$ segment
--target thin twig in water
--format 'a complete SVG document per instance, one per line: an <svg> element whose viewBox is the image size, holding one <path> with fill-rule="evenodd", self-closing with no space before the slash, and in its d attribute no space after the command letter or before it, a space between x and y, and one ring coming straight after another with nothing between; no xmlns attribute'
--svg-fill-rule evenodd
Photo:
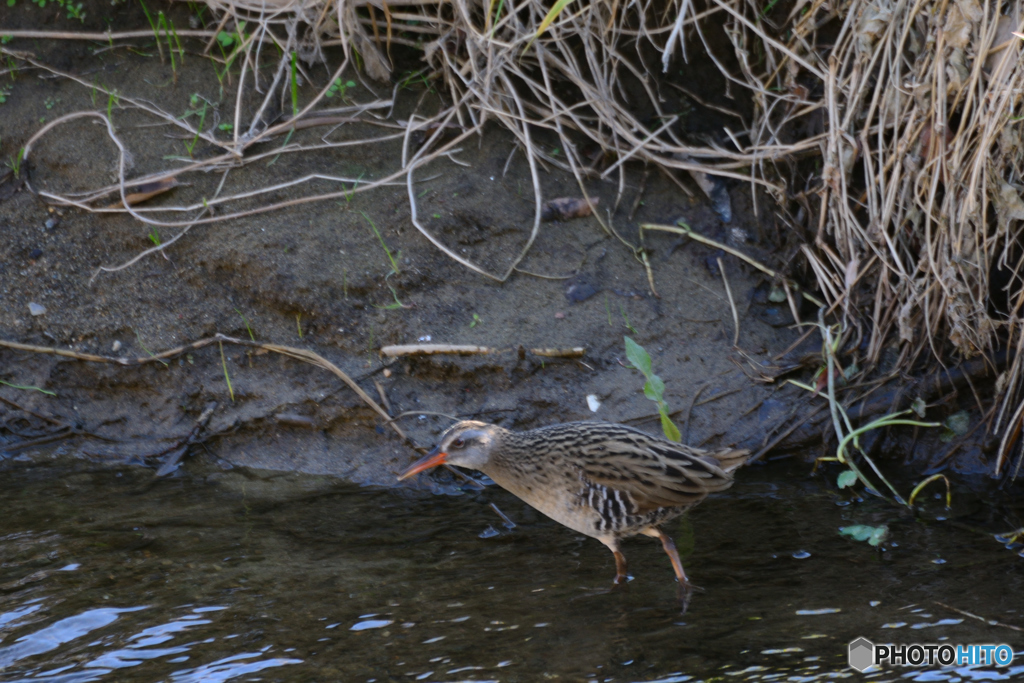
<svg viewBox="0 0 1024 683"><path fill-rule="evenodd" d="M1010 629L1019 632L1024 632L1024 628L990 619L950 606L941 602L935 601L936 604L946 609L970 618L981 621L989 625Z"/></svg>

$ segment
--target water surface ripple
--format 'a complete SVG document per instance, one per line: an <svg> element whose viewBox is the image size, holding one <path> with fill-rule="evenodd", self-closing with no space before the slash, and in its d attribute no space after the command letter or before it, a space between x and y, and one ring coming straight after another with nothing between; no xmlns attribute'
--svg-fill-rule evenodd
<svg viewBox="0 0 1024 683"><path fill-rule="evenodd" d="M151 472L0 469L0 681L88 682L335 681L374 683L388 681L559 681L632 682L896 680L956 681L1024 679L1020 633L951 611L949 606L1007 624L1024 624L1024 603L1006 597L1024 595L1024 560L971 527L1012 522L980 507L954 523L923 521L876 500L838 506L833 494L795 468L764 467L741 471L737 486L694 509L688 519L671 528L698 591L685 618L675 608L672 570L658 543L642 537L624 544L634 579L624 589L609 590L615 566L606 548L545 519L500 490L448 497L364 489L321 478L241 471L199 473L151 484ZM1010 643L1018 652L1014 667L907 668L859 676L846 666L846 644L860 635L877 642ZM883 552L839 535L840 526L888 524L889 544ZM518 524L509 530L488 506L492 501Z"/></svg>

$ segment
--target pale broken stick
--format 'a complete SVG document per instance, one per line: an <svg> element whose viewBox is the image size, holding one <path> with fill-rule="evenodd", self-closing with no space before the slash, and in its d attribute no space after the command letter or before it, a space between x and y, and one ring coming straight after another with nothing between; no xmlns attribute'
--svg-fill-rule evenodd
<svg viewBox="0 0 1024 683"><path fill-rule="evenodd" d="M500 349L492 347L469 345L435 344L411 344L407 345L392 345L381 347L380 355L391 358L407 356L432 355L485 355L517 351L521 358L525 356L527 349L522 346L512 348ZM534 348L528 350L531 355L552 358L578 358L585 355L585 347L560 348Z"/></svg>

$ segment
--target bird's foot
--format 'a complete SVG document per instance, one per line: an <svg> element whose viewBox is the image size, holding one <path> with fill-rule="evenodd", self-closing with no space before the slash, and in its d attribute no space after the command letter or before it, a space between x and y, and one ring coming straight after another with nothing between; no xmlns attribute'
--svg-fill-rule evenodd
<svg viewBox="0 0 1024 683"><path fill-rule="evenodd" d="M684 614L687 612L692 594L694 591L695 587L687 581L677 584L678 591L677 592L680 608L680 614ZM699 588L696 590L704 590Z"/></svg>

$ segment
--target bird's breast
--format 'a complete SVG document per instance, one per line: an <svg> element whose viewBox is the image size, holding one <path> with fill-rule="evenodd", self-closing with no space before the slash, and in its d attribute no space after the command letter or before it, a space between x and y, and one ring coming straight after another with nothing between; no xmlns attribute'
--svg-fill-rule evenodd
<svg viewBox="0 0 1024 683"><path fill-rule="evenodd" d="M585 496L581 494L579 482L556 476L547 476L528 480L498 472L487 473L497 484L551 519L582 534L593 537L603 535L601 520L597 509L588 504Z"/></svg>

